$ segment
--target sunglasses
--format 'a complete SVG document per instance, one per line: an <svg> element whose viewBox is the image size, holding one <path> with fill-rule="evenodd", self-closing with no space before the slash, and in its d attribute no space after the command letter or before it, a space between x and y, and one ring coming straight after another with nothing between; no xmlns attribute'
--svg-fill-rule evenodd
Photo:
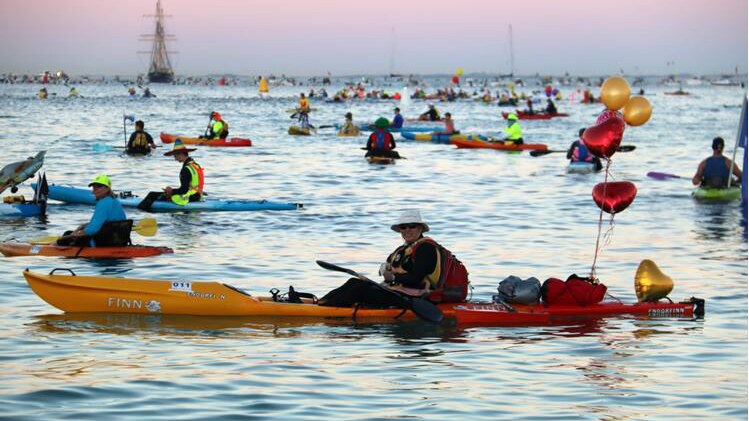
<svg viewBox="0 0 749 421"><path fill-rule="evenodd" d="M421 226L421 224L402 224L397 227L401 230L408 229L413 229L420 228Z"/></svg>

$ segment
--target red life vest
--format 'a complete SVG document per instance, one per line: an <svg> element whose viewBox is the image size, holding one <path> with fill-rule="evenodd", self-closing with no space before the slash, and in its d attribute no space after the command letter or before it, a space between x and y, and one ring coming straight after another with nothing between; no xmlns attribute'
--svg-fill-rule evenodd
<svg viewBox="0 0 749 421"><path fill-rule="evenodd" d="M466 299L470 282L468 278L468 273L463 263L459 260L448 250L429 237L425 237L415 242L411 247L411 258L415 260L416 250L420 244L427 242L434 245L439 254L437 276L436 283L432 284L433 288L430 292L428 299L433 302L437 303L444 302L464 302Z"/></svg>
<svg viewBox="0 0 749 421"><path fill-rule="evenodd" d="M394 140L392 134L383 130L378 129L370 135L369 139L370 149L373 150L387 151L391 150L391 145Z"/></svg>

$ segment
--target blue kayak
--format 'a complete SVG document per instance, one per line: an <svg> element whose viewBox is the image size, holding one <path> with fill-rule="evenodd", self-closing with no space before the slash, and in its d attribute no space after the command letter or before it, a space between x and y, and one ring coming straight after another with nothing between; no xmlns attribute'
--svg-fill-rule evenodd
<svg viewBox="0 0 749 421"><path fill-rule="evenodd" d="M294 210L303 208L303 204L293 203L272 202L265 200L254 201L246 200L207 200L198 202L190 202L183 206L175 204L169 201L154 201L150 210L157 212L182 211L248 211L271 210ZM48 198L69 203L94 205L96 201L91 190L51 184L49 188ZM136 207L142 202L143 198L134 195L130 192L126 191L117 193L117 197L124 207ZM36 183L31 185L36 189Z"/></svg>
<svg viewBox="0 0 749 421"><path fill-rule="evenodd" d="M38 216L42 214L42 206L37 204L29 203L0 203L0 217L29 217Z"/></svg>
<svg viewBox="0 0 749 421"><path fill-rule="evenodd" d="M596 164L591 162L583 162L577 161L579 162L571 162L568 164L567 171L569 173L585 174L592 173L596 171Z"/></svg>

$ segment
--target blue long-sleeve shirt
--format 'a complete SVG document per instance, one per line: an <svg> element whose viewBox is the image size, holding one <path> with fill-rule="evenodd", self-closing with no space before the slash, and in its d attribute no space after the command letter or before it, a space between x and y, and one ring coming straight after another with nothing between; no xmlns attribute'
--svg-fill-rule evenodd
<svg viewBox="0 0 749 421"><path fill-rule="evenodd" d="M403 124L404 124L404 120L401 114L396 114L393 120L392 125L391 127L396 128L402 128Z"/></svg>
<svg viewBox="0 0 749 421"><path fill-rule="evenodd" d="M107 196L97 201L94 213L91 219L84 230L86 235L93 236L99 232L105 222L121 221L127 219L126 215L119 200L116 199L110 196Z"/></svg>

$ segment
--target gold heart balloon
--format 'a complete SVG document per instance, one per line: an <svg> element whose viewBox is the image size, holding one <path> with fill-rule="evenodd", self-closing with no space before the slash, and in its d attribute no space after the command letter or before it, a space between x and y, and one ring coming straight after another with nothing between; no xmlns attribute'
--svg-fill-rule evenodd
<svg viewBox="0 0 749 421"><path fill-rule="evenodd" d="M636 294L639 302L655 302L667 296L672 290L674 285L672 278L663 273L652 260L645 259L640 264L636 272L634 281Z"/></svg>

